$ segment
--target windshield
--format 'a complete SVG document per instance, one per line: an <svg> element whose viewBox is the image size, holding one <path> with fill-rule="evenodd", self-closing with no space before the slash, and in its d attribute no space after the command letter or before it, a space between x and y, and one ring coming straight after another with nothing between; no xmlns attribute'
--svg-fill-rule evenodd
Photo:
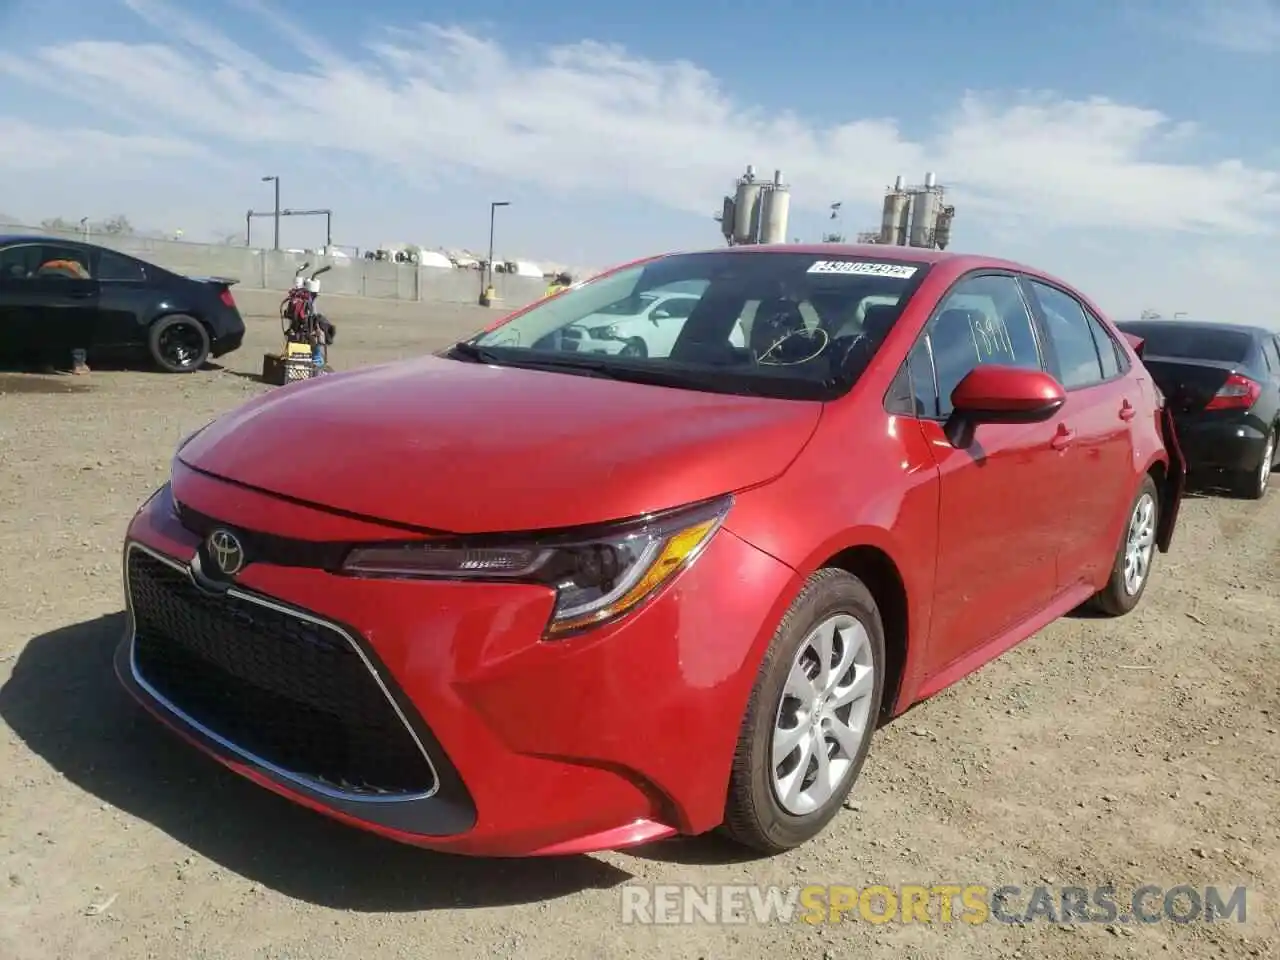
<svg viewBox="0 0 1280 960"><path fill-rule="evenodd" d="M1173 324L1137 324L1119 324L1119 328L1144 339L1143 354L1147 357L1194 359L1231 363L1243 363L1247 361L1252 347L1252 338L1246 333L1230 330L1217 330Z"/></svg>
<svg viewBox="0 0 1280 960"><path fill-rule="evenodd" d="M659 299L658 295L651 293L647 293L636 296L629 297L612 304L606 306L595 312L601 315L633 315L642 313Z"/></svg>
<svg viewBox="0 0 1280 960"><path fill-rule="evenodd" d="M717 252L670 255L602 276L536 306L470 341L471 348L483 348L485 362L539 367L709 391L810 399L831 399L852 388L927 271L926 263L782 252L756 253ZM456 347L451 356L474 359Z"/></svg>

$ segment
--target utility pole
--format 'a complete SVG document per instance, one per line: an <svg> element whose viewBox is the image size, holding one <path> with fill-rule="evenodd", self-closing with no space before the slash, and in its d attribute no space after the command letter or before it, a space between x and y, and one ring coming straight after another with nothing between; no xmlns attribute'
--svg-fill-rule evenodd
<svg viewBox="0 0 1280 960"><path fill-rule="evenodd" d="M263 176L262 182L274 182L274 251L280 251L280 225L281 217L280 194L280 178L277 176Z"/></svg>
<svg viewBox="0 0 1280 960"><path fill-rule="evenodd" d="M496 208L510 206L509 201L491 202L489 241L489 252L486 267L486 271L482 271L482 285L479 302L481 306L489 306L493 299L494 247ZM487 271L487 283L485 276Z"/></svg>

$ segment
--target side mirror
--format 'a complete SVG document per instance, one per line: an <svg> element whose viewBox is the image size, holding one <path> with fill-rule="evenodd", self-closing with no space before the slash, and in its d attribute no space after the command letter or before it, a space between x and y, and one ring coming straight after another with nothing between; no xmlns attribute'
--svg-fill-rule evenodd
<svg viewBox="0 0 1280 960"><path fill-rule="evenodd" d="M1065 403L1065 390L1055 379L1044 371L997 365L980 365L968 373L954 389L951 396L953 412L946 425L947 437L957 446L978 424L989 423L1013 424L1042 422L1053 416Z"/></svg>
<svg viewBox="0 0 1280 960"><path fill-rule="evenodd" d="M670 311L660 308L650 313L650 319L656 323L657 321L670 318L671 316Z"/></svg>

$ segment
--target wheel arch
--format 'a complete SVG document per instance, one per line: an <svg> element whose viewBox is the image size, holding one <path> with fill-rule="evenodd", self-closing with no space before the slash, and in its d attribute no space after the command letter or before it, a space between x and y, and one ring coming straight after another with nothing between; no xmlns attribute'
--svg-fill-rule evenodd
<svg viewBox="0 0 1280 960"><path fill-rule="evenodd" d="M872 594L880 613L885 635L886 672L880 722L885 722L898 712L896 708L906 675L911 628L907 589L899 568L890 555L880 547L869 544L858 544L843 548L817 567L842 569L861 580Z"/></svg>

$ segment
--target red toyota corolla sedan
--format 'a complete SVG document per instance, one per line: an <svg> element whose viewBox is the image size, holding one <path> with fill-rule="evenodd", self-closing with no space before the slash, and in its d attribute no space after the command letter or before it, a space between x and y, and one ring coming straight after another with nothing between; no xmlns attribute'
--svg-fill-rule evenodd
<svg viewBox="0 0 1280 960"><path fill-rule="evenodd" d="M929 697L1086 601L1111 616L1132 610L1145 591L1156 551L1167 551L1181 498L1183 465L1159 397L1134 348L1081 293L1043 273L1009 262L908 248L788 245L668 255L623 267L517 313L441 354L309 380L268 393L199 430L179 446L169 480L133 517L123 552L130 623L116 662L121 680L156 717L238 773L300 804L403 842L472 855L551 855L615 848L718 828L766 854L796 847L825 828L855 783L878 723Z"/></svg>

